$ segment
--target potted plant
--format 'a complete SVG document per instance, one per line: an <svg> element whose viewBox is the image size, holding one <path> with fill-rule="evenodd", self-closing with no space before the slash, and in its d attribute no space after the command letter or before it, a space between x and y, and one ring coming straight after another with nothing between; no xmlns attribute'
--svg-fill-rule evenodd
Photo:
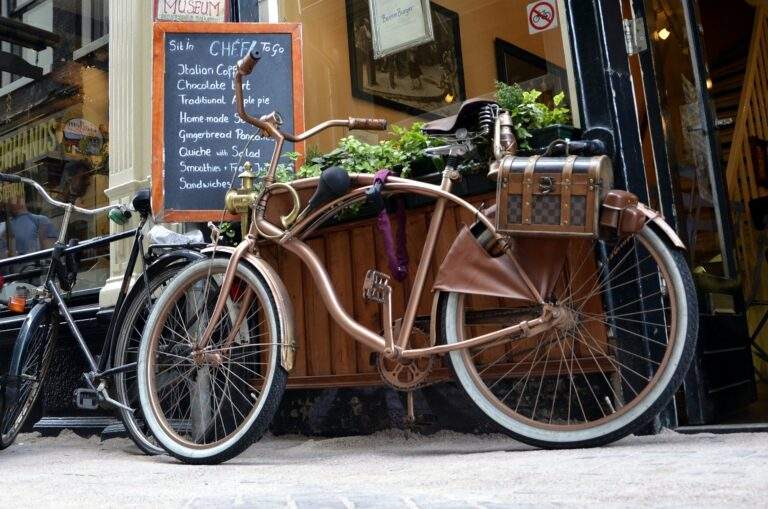
<svg viewBox="0 0 768 509"><path fill-rule="evenodd" d="M296 178L305 178L319 176L324 169L333 166L339 166L351 173L373 173L386 167L402 177L440 185L444 163L443 158L426 156L425 152L427 148L444 144L443 140L427 135L422 131L423 123L416 122L408 127L392 126L390 139L371 144L359 140L353 136L342 138L335 149L323 155L316 149L311 149L307 156L306 161L296 173ZM495 188L495 184L487 179L485 162L473 161L462 165L460 171L464 178L454 187L454 193L463 196L488 192ZM375 216L377 212L373 207L365 203L342 210L333 222L335 223ZM407 195L405 198L407 207L412 208L432 203L435 199L417 195Z"/></svg>
<svg viewBox="0 0 768 509"><path fill-rule="evenodd" d="M580 137L582 131L570 124L571 120L570 109L564 105L565 95L561 92L553 97L551 106L542 101L542 92L538 90L524 90L517 84L510 85L500 82L496 82L496 100L502 108L510 112L514 123L514 128L520 151L529 153L535 150L545 148L554 140L563 138L576 139Z"/></svg>

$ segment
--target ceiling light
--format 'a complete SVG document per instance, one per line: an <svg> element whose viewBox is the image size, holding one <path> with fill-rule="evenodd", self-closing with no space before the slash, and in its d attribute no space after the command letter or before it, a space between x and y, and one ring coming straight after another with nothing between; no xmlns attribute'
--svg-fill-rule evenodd
<svg viewBox="0 0 768 509"><path fill-rule="evenodd" d="M671 34L671 32L665 27L655 33L656 39L659 40L667 40Z"/></svg>

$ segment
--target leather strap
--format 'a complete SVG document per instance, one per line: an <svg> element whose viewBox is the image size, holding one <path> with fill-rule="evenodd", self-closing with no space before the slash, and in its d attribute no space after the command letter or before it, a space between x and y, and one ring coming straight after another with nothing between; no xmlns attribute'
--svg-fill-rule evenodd
<svg viewBox="0 0 768 509"><path fill-rule="evenodd" d="M533 197L533 179L535 166L540 157L541 156L531 156L523 174L522 199L522 222L525 226L531 224Z"/></svg>
<svg viewBox="0 0 768 509"><path fill-rule="evenodd" d="M569 156L566 160L561 176L561 225L565 226L569 226L572 215L571 210L571 199L573 180L573 169L577 156Z"/></svg>

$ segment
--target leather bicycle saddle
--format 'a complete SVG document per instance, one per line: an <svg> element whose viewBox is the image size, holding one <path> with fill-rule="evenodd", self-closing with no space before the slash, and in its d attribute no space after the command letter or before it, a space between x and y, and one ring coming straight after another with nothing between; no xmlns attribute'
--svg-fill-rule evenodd
<svg viewBox="0 0 768 509"><path fill-rule="evenodd" d="M422 129L426 134L437 135L442 135L451 134L461 128L473 128L477 122L477 116L480 109L489 104L495 104L495 102L484 98L474 98L466 100L462 103L457 114L455 115L432 121L424 125Z"/></svg>

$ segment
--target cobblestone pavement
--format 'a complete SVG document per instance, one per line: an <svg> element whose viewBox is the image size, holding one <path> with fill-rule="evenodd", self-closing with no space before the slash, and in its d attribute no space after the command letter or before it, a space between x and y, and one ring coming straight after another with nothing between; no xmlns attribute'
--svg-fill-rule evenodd
<svg viewBox="0 0 768 509"><path fill-rule="evenodd" d="M128 440L116 439L100 442L96 437L86 440L66 431L56 438L44 438L34 434L22 435L14 446L0 453L0 507L156 507L351 508L423 508L588 506L647 507L768 507L768 434L684 435L668 432L652 437L630 437L608 447L587 450L545 451L532 449L501 436L475 436L444 432L426 437L391 430L370 436L335 439L312 439L304 437L270 437L253 446L245 454L224 465L204 467L182 465L167 457L153 458L141 456Z"/></svg>

